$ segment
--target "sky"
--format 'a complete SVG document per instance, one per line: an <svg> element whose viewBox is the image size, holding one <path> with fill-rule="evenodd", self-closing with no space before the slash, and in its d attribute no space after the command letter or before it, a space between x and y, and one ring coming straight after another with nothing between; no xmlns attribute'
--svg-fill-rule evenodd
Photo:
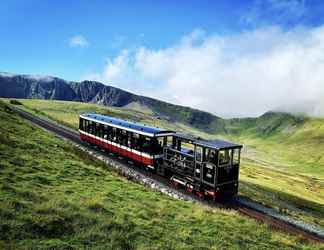
<svg viewBox="0 0 324 250"><path fill-rule="evenodd" d="M271 110L306 113L315 116L324 116L324 0L242 0L210 1L198 0L176 1L121 1L94 1L2 0L0 6L0 71L12 73L55 76L74 81L95 80L139 94L149 96L177 104L194 107L225 117L234 117L257 116Z"/></svg>

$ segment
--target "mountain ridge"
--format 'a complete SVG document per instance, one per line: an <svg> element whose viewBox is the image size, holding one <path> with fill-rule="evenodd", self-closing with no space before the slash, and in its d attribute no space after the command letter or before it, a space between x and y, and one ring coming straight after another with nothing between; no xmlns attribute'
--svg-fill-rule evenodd
<svg viewBox="0 0 324 250"><path fill-rule="evenodd" d="M276 112L270 111L256 118L238 118L224 119L208 112L184 106L177 105L169 103L149 97L134 94L116 87L105 85L101 82L85 80L80 82L72 81L67 81L58 77L34 75L24 75L5 73L0 73L0 97L7 98L38 99L53 100L74 101L99 104L106 106L124 107L136 102L140 107L146 107L152 111L154 117L158 119L162 118L172 122L179 122L210 133L230 134L241 133L247 130L253 129L255 133L263 135L269 135L279 129L284 129L295 124L301 124L305 118L282 112Z"/></svg>
<svg viewBox="0 0 324 250"><path fill-rule="evenodd" d="M55 100L76 101L101 104L107 106L123 107L133 102L149 107L158 116L160 115L174 121L182 122L194 126L207 126L211 123L221 119L221 118L208 112L188 107L173 104L145 96L134 94L116 87L105 85L99 82L86 80L81 82L71 81L67 81L60 78L47 76L17 75L5 73L0 74L0 97L9 98L43 99L50 100Z"/></svg>

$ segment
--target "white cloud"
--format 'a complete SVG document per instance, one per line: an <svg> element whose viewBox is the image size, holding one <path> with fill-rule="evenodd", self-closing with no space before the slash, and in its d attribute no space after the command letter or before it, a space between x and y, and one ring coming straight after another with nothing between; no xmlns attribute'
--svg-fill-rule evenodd
<svg viewBox="0 0 324 250"><path fill-rule="evenodd" d="M37 81L41 81L50 82L54 80L54 78L50 76L42 75L25 75L25 79L26 78Z"/></svg>
<svg viewBox="0 0 324 250"><path fill-rule="evenodd" d="M14 74L7 72L0 72L0 76L4 77L11 78L16 76L16 74Z"/></svg>
<svg viewBox="0 0 324 250"><path fill-rule="evenodd" d="M150 96L182 105L190 106L209 111L216 114L228 117L237 116L256 116L270 110L279 110L299 112L306 112L312 115L324 115L324 26L310 29L298 28L288 31L284 31L278 27L268 27L226 36L208 35L202 31L196 31L184 37L177 43L167 48L155 50L142 47L132 52L124 50L116 57L108 60L103 72L88 76L93 79L108 83L113 83L122 88L141 94Z"/></svg>
<svg viewBox="0 0 324 250"><path fill-rule="evenodd" d="M80 35L78 35L71 37L69 40L69 46L72 47L76 47L85 48L89 46L89 43L84 36Z"/></svg>

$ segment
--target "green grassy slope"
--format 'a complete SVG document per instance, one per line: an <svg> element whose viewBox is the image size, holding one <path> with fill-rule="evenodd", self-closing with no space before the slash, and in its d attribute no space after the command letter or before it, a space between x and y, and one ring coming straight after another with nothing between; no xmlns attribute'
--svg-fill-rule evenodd
<svg viewBox="0 0 324 250"><path fill-rule="evenodd" d="M277 112L269 112L257 118L235 119L227 120L226 129L226 137L244 144L242 157L241 178L241 193L249 196L265 204L276 208L281 211L303 220L324 226L324 159L323 155L324 149L324 119L320 118L313 118Z"/></svg>
<svg viewBox="0 0 324 250"><path fill-rule="evenodd" d="M63 141L48 133L29 124L9 111L0 102L0 248L15 248L79 249L85 247L103 249L233 249L315 249L320 247L300 240L294 237L274 232L262 225L258 225L255 221L242 217L234 212L219 210L211 210L189 202L177 201L120 177L99 162L87 156Z"/></svg>
<svg viewBox="0 0 324 250"><path fill-rule="evenodd" d="M97 112L161 127L182 131L206 138L213 138L222 137L241 142L244 144L242 155L240 178L240 194L255 199L260 202L292 216L324 227L324 181L323 177L324 166L319 157L324 150L324 143L317 139L324 135L324 131L320 128L323 119L297 117L282 113L268 113L258 118L226 120L227 133L215 134L210 134L180 123L173 123L163 119L158 119L145 109L142 113L140 108L136 106L136 111L129 109L109 107L73 102L34 100L22 100L23 108L38 115L46 116L76 129L78 125L78 115L87 112Z"/></svg>
<svg viewBox="0 0 324 250"><path fill-rule="evenodd" d="M228 136L242 142L248 146L246 152L248 157L262 159L264 166L273 167L295 173L324 178L324 159L323 155L324 149L324 119L318 118L310 118L299 116L295 116L284 113L274 113L270 112L254 120L247 119L241 123L241 131L237 131L239 127L236 123L234 126L236 130L234 134L229 128Z"/></svg>

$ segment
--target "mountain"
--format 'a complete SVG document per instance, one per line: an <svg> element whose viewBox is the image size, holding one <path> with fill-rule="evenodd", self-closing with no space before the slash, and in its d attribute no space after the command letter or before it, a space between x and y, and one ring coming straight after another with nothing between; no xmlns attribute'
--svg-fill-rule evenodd
<svg viewBox="0 0 324 250"><path fill-rule="evenodd" d="M156 116L160 116L171 121L181 122L207 131L212 123L223 124L222 119L207 112L182 106L172 104L151 98L134 94L115 87L105 85L99 82L93 81L86 81L78 82L66 81L57 77L25 75L16 75L5 73L0 73L0 97L11 98L29 98L38 99L61 100L71 101L90 102L110 106L123 107L133 103L137 103L141 106L149 108ZM222 125L218 126L222 129Z"/></svg>
<svg viewBox="0 0 324 250"><path fill-rule="evenodd" d="M154 118L159 119L165 119L171 122L179 122L199 129L208 132L222 134L242 134L251 133L260 136L267 136L279 131L283 131L302 123L305 118L286 113L274 112L268 112L257 118L246 118L224 119L207 112L187 107L172 104L151 98L134 94L115 87L105 85L99 82L93 81L86 81L78 82L68 81L55 77L47 76L17 75L5 73L0 73L0 97L9 98L17 98L38 99L55 100L76 101L90 103L94 103L109 106L123 107L136 106L141 109L149 109L153 114Z"/></svg>

